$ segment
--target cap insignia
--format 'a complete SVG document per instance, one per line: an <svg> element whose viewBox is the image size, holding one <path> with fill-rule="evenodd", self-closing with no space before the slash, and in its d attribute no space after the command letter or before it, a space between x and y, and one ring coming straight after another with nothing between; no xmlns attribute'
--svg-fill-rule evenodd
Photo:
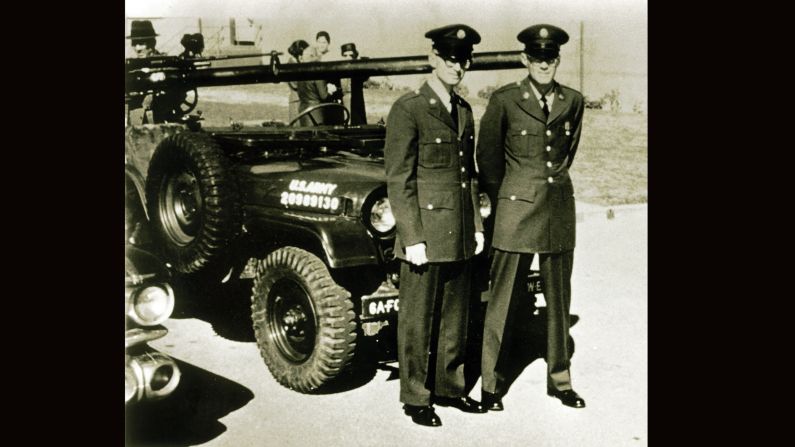
<svg viewBox="0 0 795 447"><path fill-rule="evenodd" d="M540 37L545 38L547 38L549 35L549 33L547 29L542 27L539 33Z"/></svg>
<svg viewBox="0 0 795 447"><path fill-rule="evenodd" d="M462 39L466 37L466 34L464 30L463 29L459 29L456 35L458 39Z"/></svg>

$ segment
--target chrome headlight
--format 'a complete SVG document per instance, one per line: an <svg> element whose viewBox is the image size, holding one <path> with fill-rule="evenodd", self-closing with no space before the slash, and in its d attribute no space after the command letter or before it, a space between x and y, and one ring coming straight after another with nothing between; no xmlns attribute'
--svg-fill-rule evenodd
<svg viewBox="0 0 795 447"><path fill-rule="evenodd" d="M382 235L388 233L394 229L396 222L392 212L389 200L386 196L375 201L372 206L369 213L369 222L371 227L377 232Z"/></svg>
<svg viewBox="0 0 795 447"><path fill-rule="evenodd" d="M150 326L160 324L169 318L174 309L174 296L173 291L168 284L163 284L159 285L152 285L144 287L134 292L129 299L128 304L128 316L139 325Z"/></svg>
<svg viewBox="0 0 795 447"><path fill-rule="evenodd" d="M149 352L136 356L127 358L125 370L125 402L129 403L145 400L158 400L170 395L177 387L181 378L181 372L175 360L167 355L157 352Z"/></svg>
<svg viewBox="0 0 795 447"><path fill-rule="evenodd" d="M492 211L492 207L490 199L486 193L479 193L479 210L480 214L483 219L487 218L491 215Z"/></svg>

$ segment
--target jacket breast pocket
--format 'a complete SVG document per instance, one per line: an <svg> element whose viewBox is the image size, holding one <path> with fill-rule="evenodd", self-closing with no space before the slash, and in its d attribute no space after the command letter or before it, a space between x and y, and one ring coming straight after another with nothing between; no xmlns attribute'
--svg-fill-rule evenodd
<svg viewBox="0 0 795 447"><path fill-rule="evenodd" d="M448 134L441 134L433 134L422 139L419 144L419 151L418 162L420 166L427 168L440 168L452 166L454 148L453 137Z"/></svg>
<svg viewBox="0 0 795 447"><path fill-rule="evenodd" d="M542 137L537 130L530 127L521 129L515 128L510 128L508 135L511 149L518 155L527 157L532 155L533 148L539 145Z"/></svg>

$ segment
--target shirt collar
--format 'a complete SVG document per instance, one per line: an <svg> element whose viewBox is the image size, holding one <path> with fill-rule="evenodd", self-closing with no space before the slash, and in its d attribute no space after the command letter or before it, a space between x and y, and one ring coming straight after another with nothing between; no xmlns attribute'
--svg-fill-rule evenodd
<svg viewBox="0 0 795 447"><path fill-rule="evenodd" d="M434 74L427 82L431 88L437 95L445 107L449 112L451 109L451 95L447 91L440 80Z"/></svg>
<svg viewBox="0 0 795 447"><path fill-rule="evenodd" d="M542 96L533 83L534 82L528 82L536 99L540 101ZM546 96L548 103L552 99L554 99L555 92L556 90L556 86L553 86L549 91Z"/></svg>

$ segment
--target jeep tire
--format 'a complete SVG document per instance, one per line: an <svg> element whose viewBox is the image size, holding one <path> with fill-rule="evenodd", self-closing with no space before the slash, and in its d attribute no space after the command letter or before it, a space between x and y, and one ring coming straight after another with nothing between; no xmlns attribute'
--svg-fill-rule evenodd
<svg viewBox="0 0 795 447"><path fill-rule="evenodd" d="M180 273L205 275L213 279L222 277L229 265L227 257L230 244L237 236L242 223L236 184L231 171L231 164L215 141L207 133L183 132L164 139L157 147L150 162L146 189L147 205L155 239L165 258Z"/></svg>
<svg viewBox="0 0 795 447"><path fill-rule="evenodd" d="M252 319L255 334L260 353L274 378L283 386L304 393L315 392L340 374L351 362L356 346L356 323L350 293L335 283L324 263L316 256L304 250L293 247L284 247L268 254L265 258L258 261L252 291Z"/></svg>

